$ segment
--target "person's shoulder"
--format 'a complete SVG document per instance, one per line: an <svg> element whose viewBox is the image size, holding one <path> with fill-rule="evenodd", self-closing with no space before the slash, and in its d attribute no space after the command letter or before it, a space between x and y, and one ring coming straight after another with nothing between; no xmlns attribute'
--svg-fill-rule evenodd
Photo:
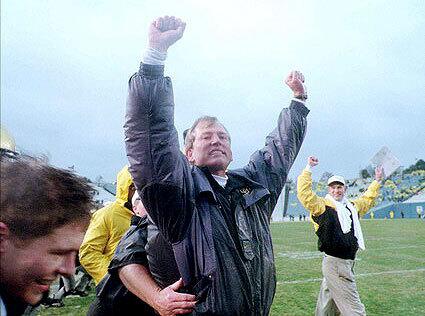
<svg viewBox="0 0 425 316"><path fill-rule="evenodd" d="M334 202L328 198L324 197L318 197L321 198L324 200L325 204L325 206L327 206L335 210L336 210L336 206Z"/></svg>
<svg viewBox="0 0 425 316"><path fill-rule="evenodd" d="M105 208L104 212L104 216L111 217L115 217L118 215L130 215L129 219L130 217L131 219L132 212L127 208L119 203L115 201L106 208Z"/></svg>
<svg viewBox="0 0 425 316"><path fill-rule="evenodd" d="M93 213L92 217L93 221L100 222L100 221L105 222L112 221L120 214L125 214L129 219L130 221L131 215L131 211L117 203L118 202L113 202L109 204L100 209Z"/></svg>
<svg viewBox="0 0 425 316"><path fill-rule="evenodd" d="M110 229L113 229L113 227L117 227L126 228L125 230L127 230L131 223L131 218L133 214L130 210L122 206L118 203L114 203L108 206L101 210L101 213L93 220L98 223L101 223Z"/></svg>
<svg viewBox="0 0 425 316"><path fill-rule="evenodd" d="M115 202L112 202L107 204L101 208L97 210L93 213L93 217L105 216L107 214L113 210Z"/></svg>

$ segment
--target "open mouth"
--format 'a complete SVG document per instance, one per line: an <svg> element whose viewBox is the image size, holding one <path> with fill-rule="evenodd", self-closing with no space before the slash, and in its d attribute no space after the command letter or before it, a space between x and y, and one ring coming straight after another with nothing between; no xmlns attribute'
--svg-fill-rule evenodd
<svg viewBox="0 0 425 316"><path fill-rule="evenodd" d="M212 150L211 152L210 150L210 155L214 155L219 154L225 155L224 151L220 150Z"/></svg>

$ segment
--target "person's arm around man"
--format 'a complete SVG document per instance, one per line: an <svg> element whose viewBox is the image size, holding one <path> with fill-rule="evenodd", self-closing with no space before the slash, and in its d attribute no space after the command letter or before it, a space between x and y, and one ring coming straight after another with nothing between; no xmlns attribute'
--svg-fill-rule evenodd
<svg viewBox="0 0 425 316"><path fill-rule="evenodd" d="M118 271L118 275L125 287L132 293L157 311L159 315L165 316L191 313L196 302L195 297L196 296L177 292L184 285L181 279L167 287L162 289L158 286L150 272L149 268L147 264L136 263L132 263L123 265ZM129 232L124 236L120 243L125 245L126 241L132 242L134 246L126 246L118 247L115 256L116 258L119 251L127 251L131 250L134 257L136 251L146 257L145 248L147 241L146 224L141 229L144 229L143 233L138 235L140 239L136 242L130 239ZM136 192L132 200L133 210L138 216L142 217L147 216L146 210L137 192Z"/></svg>
<svg viewBox="0 0 425 316"><path fill-rule="evenodd" d="M182 314L186 314L192 312L196 302L194 295L176 292L184 285L182 279L163 289L158 286L152 277L147 267L139 264L129 264L119 269L119 276L124 285L128 290L148 304L157 311L160 315L165 316Z"/></svg>

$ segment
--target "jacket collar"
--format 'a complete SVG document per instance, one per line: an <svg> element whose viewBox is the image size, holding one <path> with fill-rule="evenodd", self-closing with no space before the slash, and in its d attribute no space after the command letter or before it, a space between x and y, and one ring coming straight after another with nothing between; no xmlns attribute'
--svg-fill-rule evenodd
<svg viewBox="0 0 425 316"><path fill-rule="evenodd" d="M211 185L205 173L206 172L210 172L204 167L202 167L192 166L192 172L194 184L195 194L195 199L196 199L202 194L209 196L213 199L215 203L218 203L218 201Z"/></svg>
<svg viewBox="0 0 425 316"><path fill-rule="evenodd" d="M226 174L231 178L236 178L241 184L241 192L245 200L245 205L248 207L254 204L261 199L269 196L270 192L266 188L260 184L250 179L240 172L236 171L228 171ZM195 193L195 199L204 194L212 198L215 203L219 203L218 202L216 195L206 175L209 172L207 168L192 166L192 172L194 183ZM247 189L245 193L245 188Z"/></svg>
<svg viewBox="0 0 425 316"><path fill-rule="evenodd" d="M245 172L240 169L229 171L226 173L229 177L235 178L239 180L241 184L241 188L240 190L245 200L245 205L248 207L254 204L261 199L269 196L270 194L269 190L259 183L245 176Z"/></svg>

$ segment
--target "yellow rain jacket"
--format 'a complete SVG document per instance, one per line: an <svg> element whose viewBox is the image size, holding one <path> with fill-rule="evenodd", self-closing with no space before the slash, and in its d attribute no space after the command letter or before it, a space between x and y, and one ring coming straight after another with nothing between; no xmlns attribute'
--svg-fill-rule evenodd
<svg viewBox="0 0 425 316"><path fill-rule="evenodd" d="M129 188L132 183L132 180L127 165L117 175L116 201L100 209L93 214L90 223L79 252L79 259L81 264L93 278L97 285L107 272L109 264L115 251L117 245L123 235L129 227L131 218L133 214L132 211L124 206L128 199Z"/></svg>

